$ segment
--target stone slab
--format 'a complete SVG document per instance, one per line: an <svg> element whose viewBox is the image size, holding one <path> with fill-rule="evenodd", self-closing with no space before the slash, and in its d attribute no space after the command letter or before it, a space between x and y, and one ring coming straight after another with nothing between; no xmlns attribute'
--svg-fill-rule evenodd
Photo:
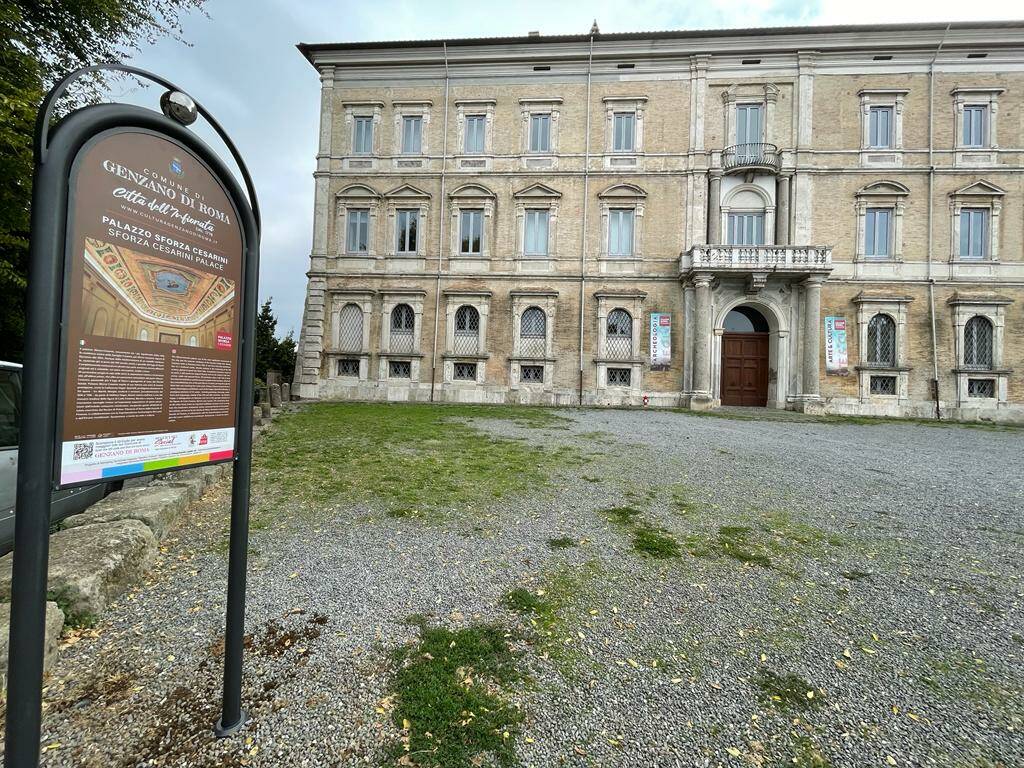
<svg viewBox="0 0 1024 768"><path fill-rule="evenodd" d="M60 636L65 622L64 615L56 603L49 600L46 604L43 667L44 674L50 670L58 652ZM5 692L8 666L10 618L10 603L1 603L0 608L0 668L4 674Z"/></svg>
<svg viewBox="0 0 1024 768"><path fill-rule="evenodd" d="M190 502L189 488L158 483L139 488L134 488L113 493L81 514L71 516L64 521L65 528L130 519L139 520L149 527L158 540L162 539L184 511Z"/></svg>
<svg viewBox="0 0 1024 768"><path fill-rule="evenodd" d="M150 528L139 520L130 519L113 522L76 526L59 531L50 537L48 592L64 611L67 621L101 614L109 602L138 580L155 559L157 552L157 540ZM12 554L0 558L0 600L10 600Z"/></svg>

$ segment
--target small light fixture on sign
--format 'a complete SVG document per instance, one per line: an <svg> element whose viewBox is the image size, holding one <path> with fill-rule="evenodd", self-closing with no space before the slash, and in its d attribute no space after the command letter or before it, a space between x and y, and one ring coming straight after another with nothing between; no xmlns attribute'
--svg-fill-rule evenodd
<svg viewBox="0 0 1024 768"><path fill-rule="evenodd" d="M162 96L160 100L161 109L165 115L184 125L191 125L197 119L197 108L195 102L185 93L178 91L167 91Z"/></svg>

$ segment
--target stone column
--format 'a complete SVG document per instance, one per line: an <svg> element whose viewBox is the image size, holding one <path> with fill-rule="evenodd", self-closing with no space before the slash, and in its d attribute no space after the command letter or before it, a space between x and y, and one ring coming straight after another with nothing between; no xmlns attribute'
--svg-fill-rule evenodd
<svg viewBox="0 0 1024 768"><path fill-rule="evenodd" d="M823 278L815 276L804 282L805 292L803 338L802 389L801 398L806 406L808 402L817 403L820 399L819 373L820 321L821 289Z"/></svg>
<svg viewBox="0 0 1024 768"><path fill-rule="evenodd" d="M709 178L708 207L708 226L707 241L708 245L720 244L721 238L721 172L711 171Z"/></svg>
<svg viewBox="0 0 1024 768"><path fill-rule="evenodd" d="M776 232L775 241L776 245L784 246L790 244L790 231L789 227L790 211L790 175L780 175L777 180L776 201Z"/></svg>
<svg viewBox="0 0 1024 768"><path fill-rule="evenodd" d="M711 325L711 275L696 275L692 278L695 289L696 297L695 316L693 392L691 396L691 408L696 409L708 408L712 398L711 377L711 364L710 355L712 330Z"/></svg>

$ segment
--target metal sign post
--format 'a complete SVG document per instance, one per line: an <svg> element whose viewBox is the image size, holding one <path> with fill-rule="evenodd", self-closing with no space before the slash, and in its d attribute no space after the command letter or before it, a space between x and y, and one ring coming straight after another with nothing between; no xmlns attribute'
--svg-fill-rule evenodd
<svg viewBox="0 0 1024 768"><path fill-rule="evenodd" d="M51 493L60 488L232 460L233 472L222 717L213 729L218 736L230 735L245 724L241 693L259 252L260 216L253 182L237 149L215 119L174 84L154 74L130 66L115 64L84 68L67 76L45 97L37 119L27 311L27 336L16 508L9 659L5 768L33 768L38 765ZM99 104L74 111L50 130L54 105L74 80L100 70L124 71L165 87L160 112L124 104ZM243 178L245 191L216 154L187 128L200 114L225 142ZM116 325L93 304L88 286L103 281L124 305Z"/></svg>

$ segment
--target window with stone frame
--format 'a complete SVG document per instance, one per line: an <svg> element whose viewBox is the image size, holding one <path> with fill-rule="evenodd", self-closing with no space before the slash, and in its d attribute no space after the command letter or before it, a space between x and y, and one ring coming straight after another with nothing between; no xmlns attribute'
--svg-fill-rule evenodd
<svg viewBox="0 0 1024 768"><path fill-rule="evenodd" d="M359 358L339 358L337 367L338 375L344 377L348 378L360 376L360 362Z"/></svg>
<svg viewBox="0 0 1024 768"><path fill-rule="evenodd" d="M373 158L380 154L380 139L379 128L383 112L384 102L378 101L343 101L342 106L345 123L348 129L348 154L352 159L346 162L346 167L373 168L375 162Z"/></svg>
<svg viewBox="0 0 1024 768"><path fill-rule="evenodd" d="M523 134L521 151L527 155L545 156L558 154L558 130L562 102L561 98L530 97L519 99L522 121ZM553 168L555 158L535 157L531 158L523 158L524 167Z"/></svg>
<svg viewBox="0 0 1024 768"><path fill-rule="evenodd" d="M458 151L467 156L491 155L493 151L493 136L496 100L492 99L461 99L455 101L457 142ZM486 167L486 161L482 161L480 167Z"/></svg>
<svg viewBox="0 0 1024 768"><path fill-rule="evenodd" d="M951 260L958 263L962 270L978 269L965 263L998 261L1000 248L1000 218L1005 190L983 179L950 193L951 237Z"/></svg>
<svg viewBox="0 0 1024 768"><path fill-rule="evenodd" d="M452 268L457 270L475 262L479 263L490 259L494 234L491 227L495 208L495 195L489 190L476 184L466 184L453 191L449 197L451 217L451 257L453 261Z"/></svg>
<svg viewBox="0 0 1024 768"><path fill-rule="evenodd" d="M969 166L994 165L1000 162L998 135L999 98L1006 90L1000 87L967 87L955 87L951 92L954 108L954 125L955 141L953 164L958 167Z"/></svg>
<svg viewBox="0 0 1024 768"><path fill-rule="evenodd" d="M533 306L528 308L521 314L520 325L520 343L519 352L520 356L540 358L547 356L547 320L545 312L539 307Z"/></svg>
<svg viewBox="0 0 1024 768"><path fill-rule="evenodd" d="M411 361L403 360L389 360L388 365L388 377L391 379L411 379Z"/></svg>
<svg viewBox="0 0 1024 768"><path fill-rule="evenodd" d="M625 262L638 260L642 257L643 231L643 220L646 196L646 192L637 186L629 184L618 184L607 189L598 195L602 219L602 241L601 262L614 261ZM613 269L619 272L624 265L629 271L634 271L638 267L620 264ZM602 270L607 272L610 268L608 264L602 263Z"/></svg>
<svg viewBox="0 0 1024 768"><path fill-rule="evenodd" d="M647 96L609 96L603 98L606 114L606 152L623 155L644 153L644 127Z"/></svg>
<svg viewBox="0 0 1024 768"><path fill-rule="evenodd" d="M342 189L336 195L337 216L335 230L336 249L338 257L349 257L358 259L375 258L379 255L379 245L377 241L377 223L381 205L381 196L366 184L356 183Z"/></svg>
<svg viewBox="0 0 1024 768"><path fill-rule="evenodd" d="M957 402L964 407L997 407L1007 401L1010 372L1004 365L1004 340L1007 309L1014 300L988 291L971 292L958 290L946 301L952 309L954 330L956 337L956 366L953 371L956 383Z"/></svg>
<svg viewBox="0 0 1024 768"><path fill-rule="evenodd" d="M861 164L867 166L892 167L903 165L903 118L905 99L909 91L904 89L864 89L859 92L861 116Z"/></svg>
<svg viewBox="0 0 1024 768"><path fill-rule="evenodd" d="M328 370L345 379L341 384L354 384L368 379L370 351L369 344L370 314L372 310L374 291L366 289L350 288L329 289L329 321L330 336L327 344Z"/></svg>
<svg viewBox="0 0 1024 768"><path fill-rule="evenodd" d="M907 363L907 331L909 306L913 299L909 295L895 294L882 291L863 291L852 299L857 308L858 330L858 344L860 351L860 363L856 367L859 377L860 398L865 402L872 402L871 398L881 396L895 397L904 402L908 397L910 367Z"/></svg>
<svg viewBox="0 0 1024 768"><path fill-rule="evenodd" d="M455 377L455 365L473 363L477 384L483 385L487 367L485 361L489 356L487 349L488 318L490 311L491 292L486 290L448 289L444 291L445 301L445 343L443 380L446 384L467 379Z"/></svg>
<svg viewBox="0 0 1024 768"><path fill-rule="evenodd" d="M550 270L550 260L555 257L554 248L556 237L557 218L561 194L555 190L540 183L534 183L512 194L516 217L516 244L517 270Z"/></svg>
<svg viewBox="0 0 1024 768"><path fill-rule="evenodd" d="M544 366L540 365L524 364L520 366L520 375L519 379L521 383L532 384L539 384L544 382Z"/></svg>
<svg viewBox="0 0 1024 768"><path fill-rule="evenodd" d="M374 119L372 116L359 115L353 118L353 129L352 150L353 154L360 155L368 155L373 154L374 144L373 145Z"/></svg>
<svg viewBox="0 0 1024 768"><path fill-rule="evenodd" d="M425 247L427 238L426 230L430 222L430 195L422 190L408 184L403 184L382 195L386 213L386 256L410 261L403 264L403 269L420 270L424 268Z"/></svg>
<svg viewBox="0 0 1024 768"><path fill-rule="evenodd" d="M558 302L558 292L545 289L513 289L510 293L512 309L512 334L511 353L509 357L509 379L511 388L515 390L520 383L544 384L547 390L552 386L553 380L552 372L555 364L553 338ZM538 372L533 369L539 369L539 378L523 378Z"/></svg>
<svg viewBox="0 0 1024 768"><path fill-rule="evenodd" d="M477 363L457 362L454 365L454 370L453 379L463 381L475 381L477 377Z"/></svg>
<svg viewBox="0 0 1024 768"><path fill-rule="evenodd" d="M857 231L855 257L858 261L902 261L903 247L903 220L909 189L901 183L889 180L871 182L857 192L855 206L857 217Z"/></svg>
<svg viewBox="0 0 1024 768"><path fill-rule="evenodd" d="M432 104L431 100L394 100L392 104L394 127L393 150L394 154L404 156L395 160L395 167L423 167L422 161L408 159L428 154L428 129L430 121Z"/></svg>
<svg viewBox="0 0 1024 768"><path fill-rule="evenodd" d="M598 334L596 360L598 389L622 387L628 389L631 402L640 395L643 373L641 320L644 316L645 292L627 289L619 290L598 290L594 295L597 305ZM622 373L614 373L612 369L629 371L628 379Z"/></svg>

